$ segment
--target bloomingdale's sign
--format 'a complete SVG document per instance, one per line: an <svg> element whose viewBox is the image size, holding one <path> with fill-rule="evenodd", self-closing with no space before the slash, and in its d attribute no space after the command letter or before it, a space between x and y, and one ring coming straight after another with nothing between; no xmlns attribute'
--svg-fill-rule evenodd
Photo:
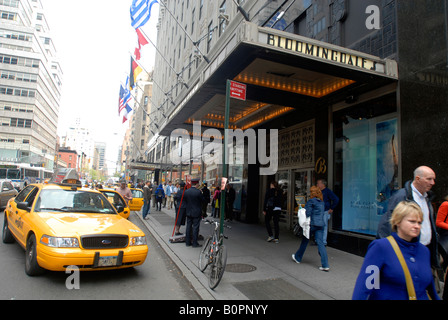
<svg viewBox="0 0 448 320"><path fill-rule="evenodd" d="M268 45L284 49L318 58L364 69L384 73L384 65L372 60L345 52L320 46L318 44L295 39L291 39L277 35L260 33L260 41L265 41Z"/></svg>

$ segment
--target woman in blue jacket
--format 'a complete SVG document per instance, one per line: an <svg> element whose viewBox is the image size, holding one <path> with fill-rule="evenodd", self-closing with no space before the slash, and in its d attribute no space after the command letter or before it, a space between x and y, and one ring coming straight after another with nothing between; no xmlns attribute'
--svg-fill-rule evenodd
<svg viewBox="0 0 448 320"><path fill-rule="evenodd" d="M407 201L402 201L395 208L392 213L390 221L392 228L392 236L396 241L405 261L411 277L415 291L416 300L428 300L428 295L434 300L441 300L436 292L431 269L430 256L430 252L428 248L419 242L419 238L423 214L420 208L415 202ZM393 248L390 241L386 238L375 240L369 245L361 270L356 282L352 299L357 300L409 300L409 296L403 269Z"/></svg>
<svg viewBox="0 0 448 320"><path fill-rule="evenodd" d="M310 200L306 203L305 207L306 211L306 216L310 218L310 235L314 233L316 242L318 247L318 251L321 258L321 265L318 270L329 272L328 258L326 248L323 242L324 221L325 215L323 197L321 190L316 186L312 186L310 189ZM303 236L302 241L300 247L296 253L292 254L292 258L296 263L300 263L310 240Z"/></svg>

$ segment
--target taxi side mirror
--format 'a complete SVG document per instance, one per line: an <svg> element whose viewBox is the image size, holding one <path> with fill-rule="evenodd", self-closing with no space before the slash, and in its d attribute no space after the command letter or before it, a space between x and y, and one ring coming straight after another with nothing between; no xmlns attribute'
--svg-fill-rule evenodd
<svg viewBox="0 0 448 320"><path fill-rule="evenodd" d="M22 210L29 211L30 211L30 209L28 205L28 202L18 202L17 204L17 208Z"/></svg>
<svg viewBox="0 0 448 320"><path fill-rule="evenodd" d="M124 211L124 206L122 205L118 205L120 204L116 205L116 209L118 213L120 213Z"/></svg>

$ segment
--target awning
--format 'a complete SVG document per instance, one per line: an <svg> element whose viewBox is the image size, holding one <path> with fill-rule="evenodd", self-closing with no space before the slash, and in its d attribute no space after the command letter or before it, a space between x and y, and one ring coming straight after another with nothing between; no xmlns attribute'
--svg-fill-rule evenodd
<svg viewBox="0 0 448 320"><path fill-rule="evenodd" d="M285 32L269 28L259 27L253 23L243 22L233 33L222 39L221 51L216 53L201 74L180 96L161 128L160 135L168 137L175 128L185 128L190 131L193 121L201 121L201 127L224 128L224 119L226 80L230 79L247 85L247 101L232 100L230 110L230 128L237 129L253 128L298 108L311 108L344 100L349 96L361 94L385 86L398 80L398 69L396 61L385 59Z"/></svg>

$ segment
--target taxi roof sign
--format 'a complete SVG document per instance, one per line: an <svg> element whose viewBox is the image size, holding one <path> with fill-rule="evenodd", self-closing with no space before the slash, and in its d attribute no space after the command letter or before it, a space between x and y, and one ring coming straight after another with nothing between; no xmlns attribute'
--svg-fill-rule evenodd
<svg viewBox="0 0 448 320"><path fill-rule="evenodd" d="M61 168L56 170L49 182L50 183L60 184L71 185L82 186L80 179L79 181L79 176L75 168Z"/></svg>

